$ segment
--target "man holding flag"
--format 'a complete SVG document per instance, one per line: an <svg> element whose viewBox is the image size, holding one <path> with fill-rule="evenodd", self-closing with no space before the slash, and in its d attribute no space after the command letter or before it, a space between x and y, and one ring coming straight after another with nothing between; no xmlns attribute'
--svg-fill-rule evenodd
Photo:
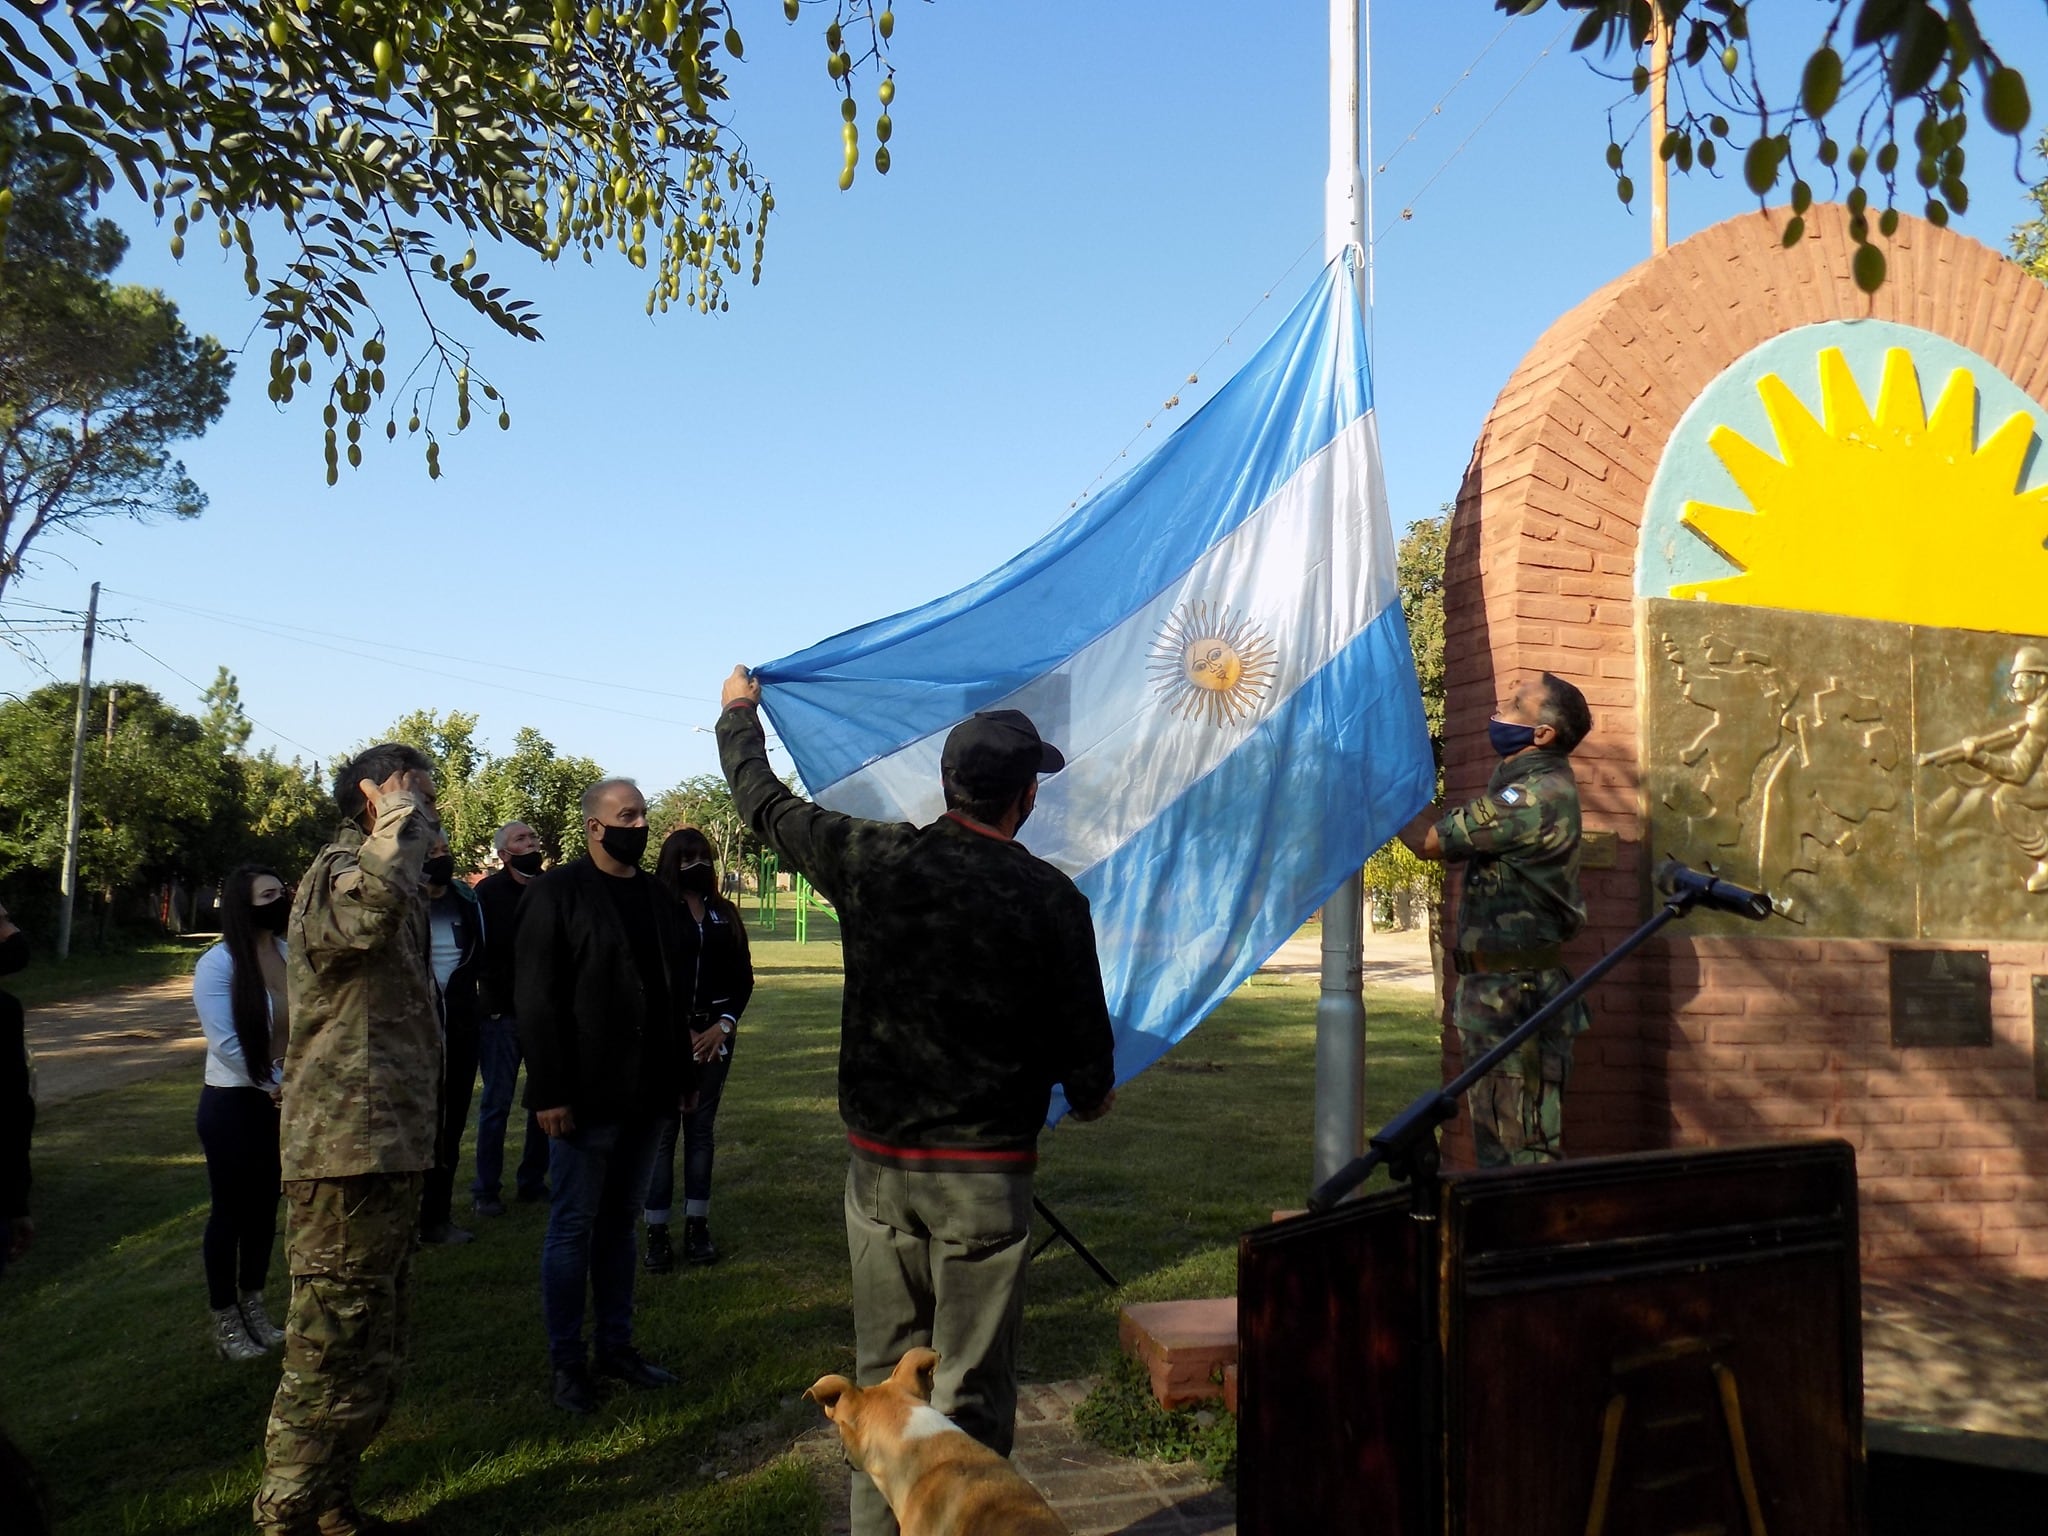
<svg viewBox="0 0 2048 1536"><path fill-rule="evenodd" d="M1077 1120L1099 1119L1114 1104L1113 1043L1088 902L1071 879L1014 840L1036 804L1039 774L1059 772L1066 761L1020 710L973 714L948 733L940 765L946 812L926 826L863 819L816 807L787 789L768 764L758 711L760 687L742 666L724 684L718 734L722 765L747 825L836 907L846 950L839 1093L851 1153L845 1200L860 1385L879 1383L908 1349L928 1345L940 1354L932 1402L976 1439L1007 1456L1014 1436L1017 1355L1038 1136L1058 1083ZM870 1478L854 1472L853 1536L890 1536L897 1524Z"/></svg>
<svg viewBox="0 0 2048 1536"><path fill-rule="evenodd" d="M1101 1118L1116 1101L1108 1010L1087 901L1063 873L1025 851L1015 835L1038 800L1038 778L1066 765L1023 712L1005 708L970 716L949 732L939 766L947 812L925 827L828 812L794 794L770 768L759 715L760 684L736 667L721 697L718 755L744 821L837 909L846 946L846 997L840 1018L840 1109L852 1155L846 1171L846 1244L853 1274L857 1382L870 1387L918 1345L939 1351L932 1403L986 1446L1007 1457L1016 1431L1018 1351L1038 1137L1059 1082L1077 1121ZM898 1526L865 1473L854 1473L854 1536L890 1536Z"/></svg>

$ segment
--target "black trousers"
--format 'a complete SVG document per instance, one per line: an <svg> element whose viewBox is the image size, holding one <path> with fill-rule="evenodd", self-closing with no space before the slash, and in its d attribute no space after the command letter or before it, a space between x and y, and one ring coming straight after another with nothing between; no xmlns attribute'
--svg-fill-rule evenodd
<svg viewBox="0 0 2048 1536"><path fill-rule="evenodd" d="M206 1160L212 1204L201 1242L210 1306L217 1311L237 1304L240 1292L263 1290L275 1243L280 1189L279 1110L266 1091L255 1087L202 1086L196 1125Z"/></svg>
<svg viewBox="0 0 2048 1536"><path fill-rule="evenodd" d="M445 1070L440 1092L434 1166L425 1176L420 1213L422 1230L451 1221L452 1197L461 1144L476 1083L479 1057L479 1032L475 1020L449 1026L445 1040Z"/></svg>

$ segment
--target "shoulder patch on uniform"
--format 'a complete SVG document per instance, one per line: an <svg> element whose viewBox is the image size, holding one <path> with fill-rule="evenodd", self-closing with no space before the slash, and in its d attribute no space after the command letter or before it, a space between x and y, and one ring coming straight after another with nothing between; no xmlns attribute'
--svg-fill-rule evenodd
<svg viewBox="0 0 2048 1536"><path fill-rule="evenodd" d="M1499 798L1503 803L1511 806L1519 804L1525 797L1525 792L1517 785L1508 785L1497 792Z"/></svg>

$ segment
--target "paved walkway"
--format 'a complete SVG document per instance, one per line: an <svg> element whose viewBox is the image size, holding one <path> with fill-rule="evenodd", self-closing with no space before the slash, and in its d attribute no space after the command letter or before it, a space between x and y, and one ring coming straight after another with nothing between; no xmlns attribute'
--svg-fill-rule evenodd
<svg viewBox="0 0 2048 1536"><path fill-rule="evenodd" d="M176 1069L188 1070L196 1089L203 1070L204 1044L192 1005L190 977L34 1006L26 1012L26 1038L35 1057L39 1104L49 1106Z"/></svg>
<svg viewBox="0 0 2048 1536"><path fill-rule="evenodd" d="M1365 936L1361 964L1364 981L1370 985L1385 985L1433 993L1435 984L1427 929L1417 929L1370 933ZM1320 935L1313 931L1290 938L1260 969L1265 974L1318 976L1321 969Z"/></svg>

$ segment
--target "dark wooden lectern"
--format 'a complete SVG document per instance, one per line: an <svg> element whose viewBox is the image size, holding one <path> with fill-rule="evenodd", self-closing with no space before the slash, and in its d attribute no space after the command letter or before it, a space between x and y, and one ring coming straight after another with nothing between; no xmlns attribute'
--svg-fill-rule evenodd
<svg viewBox="0 0 2048 1536"><path fill-rule="evenodd" d="M1248 1233L1240 1242L1239 1529L1248 1536L1351 1532L1409 1536L1862 1536L1861 1352L1854 1158L1845 1142L1635 1155L1442 1177L1439 1218L1416 1221L1405 1187Z"/></svg>

